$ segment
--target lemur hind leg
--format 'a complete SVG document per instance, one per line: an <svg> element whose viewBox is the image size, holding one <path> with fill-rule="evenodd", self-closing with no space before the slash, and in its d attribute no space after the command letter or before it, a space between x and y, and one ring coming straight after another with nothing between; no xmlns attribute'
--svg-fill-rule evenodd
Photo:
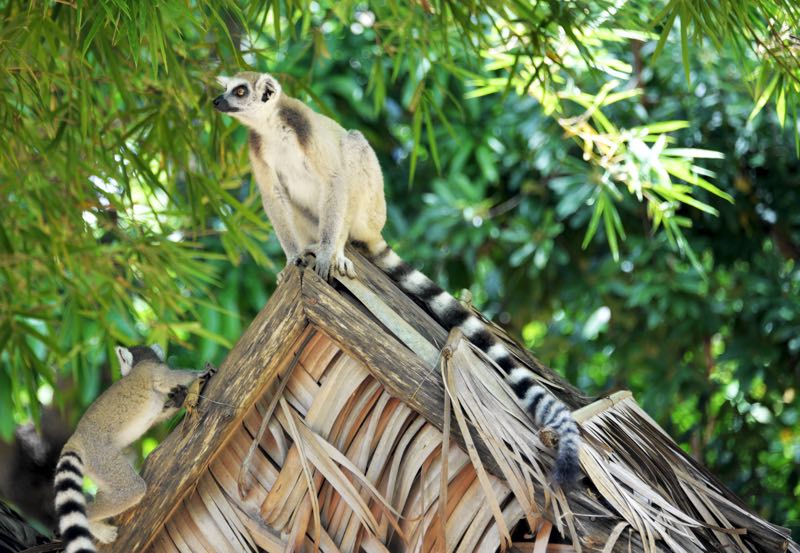
<svg viewBox="0 0 800 553"><path fill-rule="evenodd" d="M324 198L320 211L322 215L322 224L320 228L320 244L315 250L318 274L326 274L332 269L343 275L353 278L357 276L352 261L345 256L344 249L348 240L361 240L369 242L379 239L386 215L382 173L375 153L363 135L358 131L348 131L341 140L341 163L340 172L336 174ZM326 227L326 219L332 215L335 219Z"/></svg>
<svg viewBox="0 0 800 553"><path fill-rule="evenodd" d="M138 504L146 493L146 483L135 471L128 461L120 451L107 449L93 455L85 460L86 471L97 484L98 490L94 500L87 505L87 518L91 521L99 521L117 515ZM113 526L105 524L102 526L114 528Z"/></svg>

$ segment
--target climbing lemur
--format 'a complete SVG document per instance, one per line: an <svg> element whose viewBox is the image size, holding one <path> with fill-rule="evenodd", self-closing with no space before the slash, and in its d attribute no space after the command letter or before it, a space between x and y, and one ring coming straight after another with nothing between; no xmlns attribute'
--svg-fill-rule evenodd
<svg viewBox="0 0 800 553"><path fill-rule="evenodd" d="M353 265L343 252L347 242L358 248L406 292L423 303L447 330L458 326L470 341L482 350L499 366L521 405L525 408L538 426L552 428L559 436L559 447L553 479L560 485L572 484L579 475L579 430L567 407L537 383L533 373L517 361L477 317L423 274L406 264L384 241L381 234L387 216L381 169L374 151L360 132L346 130L329 118L315 112L300 101L284 94L278 81L269 74L244 72L231 77L218 77L218 82L227 89L213 101L215 109L234 117L249 127L250 160L266 213L274 227L289 264L301 261L308 254L315 256L315 271L327 280L332 270L349 277L356 277Z"/></svg>
<svg viewBox="0 0 800 553"><path fill-rule="evenodd" d="M79 421L74 433L64 446L56 468L54 483L55 491L55 506L59 532L65 545L65 553L86 553L96 551L91 536L104 543L116 540L117 527L100 521L118 514L137 504L145 494L146 483L135 471L123 454L123 449L139 438L153 425L172 416L182 405L187 393L187 387L197 379L207 380L214 373L185 370L172 370L164 361L164 354L159 346L136 346L131 348L117 347L116 353L119 360L122 377L97 398ZM82 488L84 475L89 475L97 485L98 491L94 500L87 504Z"/></svg>

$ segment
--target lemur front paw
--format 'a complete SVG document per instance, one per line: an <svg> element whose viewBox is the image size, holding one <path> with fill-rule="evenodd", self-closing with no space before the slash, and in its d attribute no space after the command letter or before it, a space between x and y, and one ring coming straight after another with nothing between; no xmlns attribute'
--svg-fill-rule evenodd
<svg viewBox="0 0 800 553"><path fill-rule="evenodd" d="M117 527L100 521L89 521L89 529L91 533L96 539L102 543L107 544L114 542L117 539L118 531Z"/></svg>
<svg viewBox="0 0 800 553"><path fill-rule="evenodd" d="M315 271L323 280L328 281L330 276L330 271L332 263L332 256L320 255L315 258L313 267Z"/></svg>
<svg viewBox="0 0 800 553"><path fill-rule="evenodd" d="M167 400L164 404L164 408L180 408L183 404L186 398L188 391L187 387L183 385L178 385L171 389L167 396Z"/></svg>
<svg viewBox="0 0 800 553"><path fill-rule="evenodd" d="M201 382L201 386L204 386L211 377L217 372L217 368L210 362L206 362L204 366L204 371L198 378Z"/></svg>

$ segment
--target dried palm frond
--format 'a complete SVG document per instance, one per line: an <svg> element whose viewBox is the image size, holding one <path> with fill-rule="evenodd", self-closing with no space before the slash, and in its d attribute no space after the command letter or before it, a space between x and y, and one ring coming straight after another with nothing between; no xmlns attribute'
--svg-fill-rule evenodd
<svg viewBox="0 0 800 553"><path fill-rule="evenodd" d="M539 488L555 514L555 522L560 533L565 534L564 521L568 525L571 535L576 535L569 506L562 491L551 493L552 485L547 476L547 469L541 460L549 458L552 464L552 453L541 442L531 420L513 398L513 393L501 378L488 371L484 354L461 336L460 331L454 331L449 339L442 364L443 378L463 436L469 436L466 418L470 421L481 440L486 445L531 527L536 529L543 509L536 502L535 487ZM487 500L492 508L499 528L503 534L502 544L503 549L510 537L498 512L497 504L486 489ZM486 474L474 449L467 449L479 476Z"/></svg>
<svg viewBox="0 0 800 553"><path fill-rule="evenodd" d="M593 482L603 496L643 538L644 551L656 551L662 542L675 552L732 551L800 551L797 545L791 541L787 530L763 521L748 511L736 497L703 468L683 452L659 426L625 393L610 407L585 420L582 425L586 435L607 446L602 450L590 446L583 449L582 462Z"/></svg>
<svg viewBox="0 0 800 553"><path fill-rule="evenodd" d="M778 550L798 551L797 546L789 541L787 531L762 521L743 508L738 500L688 457L636 404L629 392L622 392L577 411L574 416L582 425L585 437L580 460L593 490L612 506L622 520L608 536L602 551L612 551L625 530L635 532L641 539L640 550L646 553L667 549L676 553L699 553L705 551L765 551L763 542L771 538ZM499 376L490 378L486 369L493 362L455 331L451 335L442 360L443 379L473 463L480 477L485 472L469 437L471 431L482 440L527 517L529 528L537 528L537 516L549 509L559 533L565 536L565 523L575 551L581 552L582 539L574 523L575 519L566 496L559 490L548 494L551 486L546 477L547 466L552 465L552 452L544 447L529 419L514 400L513 393ZM506 547L508 536L489 486L484 485L488 511L492 511L501 534L500 549ZM537 505L536 486L545 496L545 505ZM536 534L536 543L547 543L541 529ZM540 429L538 435L546 435L546 429Z"/></svg>

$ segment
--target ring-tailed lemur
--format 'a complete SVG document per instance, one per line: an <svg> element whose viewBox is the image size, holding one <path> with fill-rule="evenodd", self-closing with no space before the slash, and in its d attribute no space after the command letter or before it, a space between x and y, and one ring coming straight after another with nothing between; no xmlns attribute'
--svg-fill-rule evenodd
<svg viewBox="0 0 800 553"><path fill-rule="evenodd" d="M343 252L348 241L360 248L407 293L421 301L447 330L458 326L468 339L488 355L503 371L518 400L539 427L551 427L560 437L553 479L561 485L573 483L579 475L579 430L567 407L536 382L533 373L517 361L477 317L423 274L407 265L384 241L381 234L386 218L382 173L375 153L360 132L345 130L333 120L315 112L298 100L287 96L276 79L268 74L246 72L230 77L217 77L227 91L213 100L214 108L236 118L250 128L250 158L254 175L260 190L264 207L290 264L299 261L308 253L315 255L315 270L322 278L329 278L331 269L350 277L355 277L353 265Z"/></svg>
<svg viewBox="0 0 800 553"><path fill-rule="evenodd" d="M213 101L215 108L238 119L250 127L250 159L265 209L290 264L312 244L317 244L315 270L322 278L329 279L331 269L348 276L355 277L354 264L343 254L348 237L366 241L384 225L386 216L381 169L373 150L360 132L344 130L334 121L313 111L301 102L282 93L281 85L271 75L246 72L231 78L219 77L218 81L227 87L227 91Z"/></svg>
<svg viewBox="0 0 800 553"><path fill-rule="evenodd" d="M119 359L122 377L95 400L78 423L75 432L65 445L58 461L54 480L55 494L55 506L59 532L64 543L66 553L88 553L96 551L91 535L105 544L116 540L117 527L100 521L118 514L137 504L145 494L146 483L135 471L123 454L123 449L142 436L151 426L172 416L182 405L187 393L187 387L197 379L207 380L213 373L171 369L164 363L162 349L157 346L138 346L129 348L117 347L116 352ZM98 491L94 500L87 505L82 486L84 475L89 475L96 483Z"/></svg>

